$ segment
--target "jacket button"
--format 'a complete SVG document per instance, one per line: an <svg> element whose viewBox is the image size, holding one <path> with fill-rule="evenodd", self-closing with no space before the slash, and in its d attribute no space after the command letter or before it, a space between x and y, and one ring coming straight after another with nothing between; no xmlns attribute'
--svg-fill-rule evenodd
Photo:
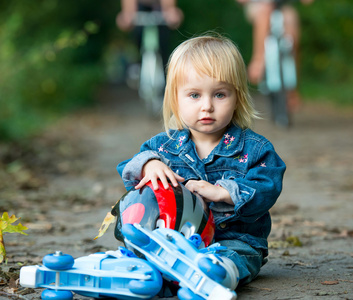
<svg viewBox="0 0 353 300"><path fill-rule="evenodd" d="M220 226L221 230L222 229L226 228L226 223L221 223Z"/></svg>

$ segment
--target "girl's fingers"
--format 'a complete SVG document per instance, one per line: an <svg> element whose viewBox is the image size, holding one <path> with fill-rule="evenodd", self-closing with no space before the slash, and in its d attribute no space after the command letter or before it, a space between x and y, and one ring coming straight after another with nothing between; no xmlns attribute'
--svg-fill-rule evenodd
<svg viewBox="0 0 353 300"><path fill-rule="evenodd" d="M170 185L169 187L169 183L166 177L161 177L160 179L163 185L163 186L165 189L169 189Z"/></svg>
<svg viewBox="0 0 353 300"><path fill-rule="evenodd" d="M185 186L186 188L192 192L194 192L192 180L191 180L187 182Z"/></svg>
<svg viewBox="0 0 353 300"><path fill-rule="evenodd" d="M177 181L175 177L176 174L170 170L169 169L166 173L167 178L168 178L172 185L176 187L178 185ZM169 184L167 181L167 183L169 189Z"/></svg>
<svg viewBox="0 0 353 300"><path fill-rule="evenodd" d="M198 193L200 186L200 181L190 180L190 182L189 180L185 186L188 190L192 191L190 192Z"/></svg>
<svg viewBox="0 0 353 300"><path fill-rule="evenodd" d="M162 170L158 172L151 174L145 174L145 178L144 176L141 181L135 186L135 189L139 189L143 187L147 182L151 181L152 186L154 190L158 190L159 186L158 184L158 180L160 180L164 188L167 189L170 187L169 180L173 186L176 187L178 186L178 182L183 182L185 179L168 168L167 170Z"/></svg>
<svg viewBox="0 0 353 300"><path fill-rule="evenodd" d="M151 181L153 189L154 190L158 190L159 188L158 182L157 179L159 178L152 178Z"/></svg>
<svg viewBox="0 0 353 300"><path fill-rule="evenodd" d="M185 178L184 178L177 174L175 172L174 175L177 180L177 181L181 182L185 181Z"/></svg>
<svg viewBox="0 0 353 300"><path fill-rule="evenodd" d="M135 186L135 189L140 189L141 188L148 182L145 177Z"/></svg>
<svg viewBox="0 0 353 300"><path fill-rule="evenodd" d="M176 181L176 179L174 177L174 173L169 169L167 170L161 174L160 174L159 178L162 183L164 188L167 189L171 188L169 182L170 181L175 187L174 181L175 183ZM168 178L169 180L168 182Z"/></svg>
<svg viewBox="0 0 353 300"><path fill-rule="evenodd" d="M176 187L178 186L178 182L177 181L175 178L176 177L171 177L170 180L173 186Z"/></svg>
<svg viewBox="0 0 353 300"><path fill-rule="evenodd" d="M169 169L166 173L166 175L170 181L173 186L176 187L178 186L178 182L180 182L184 181L184 178L179 175L175 173L171 170Z"/></svg>

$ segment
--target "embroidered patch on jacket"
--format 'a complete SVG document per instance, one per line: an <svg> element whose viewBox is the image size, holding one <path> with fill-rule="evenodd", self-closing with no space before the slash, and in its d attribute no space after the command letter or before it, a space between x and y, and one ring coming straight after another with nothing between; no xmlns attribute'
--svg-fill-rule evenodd
<svg viewBox="0 0 353 300"><path fill-rule="evenodd" d="M246 154L242 156L239 155L233 159L239 159L237 160L241 163L246 163L248 160L248 154Z"/></svg>
<svg viewBox="0 0 353 300"><path fill-rule="evenodd" d="M163 143L158 149L159 152L163 152L167 153L169 152L165 150L163 146Z"/></svg>
<svg viewBox="0 0 353 300"><path fill-rule="evenodd" d="M180 136L176 146L176 149L179 149L183 144L184 139L185 141L186 136L181 136L181 138Z"/></svg>
<svg viewBox="0 0 353 300"><path fill-rule="evenodd" d="M235 137L234 136L230 136L227 132L224 136L225 137L224 142L226 145L226 149L228 149L232 144L232 143L235 139Z"/></svg>
<svg viewBox="0 0 353 300"><path fill-rule="evenodd" d="M263 162L259 165L262 167L267 167L265 162Z"/></svg>

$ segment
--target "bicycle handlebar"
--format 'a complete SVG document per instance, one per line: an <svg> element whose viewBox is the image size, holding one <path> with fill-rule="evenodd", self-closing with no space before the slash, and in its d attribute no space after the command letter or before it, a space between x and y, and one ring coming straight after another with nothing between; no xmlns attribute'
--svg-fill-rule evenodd
<svg viewBox="0 0 353 300"><path fill-rule="evenodd" d="M279 8L283 5L288 2L297 2L301 0L249 0L250 3L258 3L262 2L267 3L273 3L275 8Z"/></svg>
<svg viewBox="0 0 353 300"><path fill-rule="evenodd" d="M137 26L152 26L165 25L167 24L163 15L162 12L158 11L154 11L150 12L137 12L135 17L134 20L134 25Z"/></svg>
<svg viewBox="0 0 353 300"><path fill-rule="evenodd" d="M301 1L299 0L249 0L249 2L262 2L275 3L279 3L292 2Z"/></svg>

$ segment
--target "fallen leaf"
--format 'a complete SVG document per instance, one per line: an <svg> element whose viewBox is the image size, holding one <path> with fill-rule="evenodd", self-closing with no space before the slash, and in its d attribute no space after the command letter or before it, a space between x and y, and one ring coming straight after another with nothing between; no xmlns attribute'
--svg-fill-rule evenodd
<svg viewBox="0 0 353 300"><path fill-rule="evenodd" d="M287 242L291 245L295 247L300 247L302 246L302 242L300 241L299 237L295 236L290 236L286 238L286 242Z"/></svg>
<svg viewBox="0 0 353 300"><path fill-rule="evenodd" d="M11 278L10 277L9 284L9 288L17 289L18 287L18 283L17 279Z"/></svg>
<svg viewBox="0 0 353 300"><path fill-rule="evenodd" d="M99 230L99 234L93 239L95 240L100 237L103 236L106 231L110 225L111 223L115 222L116 218L116 217L111 214L109 211L104 219L102 224Z"/></svg>
<svg viewBox="0 0 353 300"><path fill-rule="evenodd" d="M19 288L17 292L15 293L19 295L24 295L31 294L35 292L35 290L31 288ZM22 299L25 297L21 297ZM25 299L27 299L26 297Z"/></svg>
<svg viewBox="0 0 353 300"><path fill-rule="evenodd" d="M325 281L321 282L321 284L326 285L335 285L339 284L339 281L338 280L334 280L332 281Z"/></svg>
<svg viewBox="0 0 353 300"><path fill-rule="evenodd" d="M15 293L17 290L18 289L6 287L3 289L6 293L11 294L15 294Z"/></svg>
<svg viewBox="0 0 353 300"><path fill-rule="evenodd" d="M0 278L0 286L5 285L7 284L7 280L1 277Z"/></svg>
<svg viewBox="0 0 353 300"><path fill-rule="evenodd" d="M24 231L28 229L28 228L19 223L16 225L10 225L12 224L18 220L20 219L13 215L9 218L8 212L4 212L1 218L0 219L0 263L2 263L6 258L6 252L3 237L3 233L18 233L22 234L27 235Z"/></svg>
<svg viewBox="0 0 353 300"><path fill-rule="evenodd" d="M345 237L352 238L353 236L353 230L348 230L344 229L346 230L342 230L339 235L340 237L347 238Z"/></svg>

